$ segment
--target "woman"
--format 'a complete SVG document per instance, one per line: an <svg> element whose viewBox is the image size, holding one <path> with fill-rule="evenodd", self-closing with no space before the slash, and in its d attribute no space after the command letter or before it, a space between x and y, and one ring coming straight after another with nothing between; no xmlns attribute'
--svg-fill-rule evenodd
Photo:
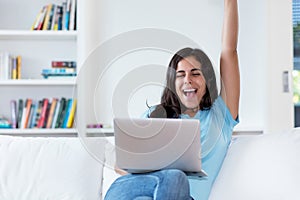
<svg viewBox="0 0 300 200"><path fill-rule="evenodd" d="M187 179L184 173L178 170L163 170L158 172L136 175L129 174L121 177L114 182L107 193L105 199L116 199L120 200L131 199L183 200L192 199L192 197L197 200L207 200L213 183L218 174L230 143L233 128L238 122L239 99L240 93L240 84L237 49L238 33L238 15L237 0L224 0L224 5L225 11L222 38L222 49L220 61L221 85L220 95L217 91L215 74L211 62L205 53L199 49L185 48L177 52L171 59L167 73L167 85L163 93L161 100L161 104L151 109L146 117L191 118L199 119L201 123L202 167L207 173L209 177L201 179Z"/></svg>

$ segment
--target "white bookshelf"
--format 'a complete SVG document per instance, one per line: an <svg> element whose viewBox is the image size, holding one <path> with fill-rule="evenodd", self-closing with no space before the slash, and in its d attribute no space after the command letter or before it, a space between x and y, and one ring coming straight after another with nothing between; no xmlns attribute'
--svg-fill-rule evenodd
<svg viewBox="0 0 300 200"><path fill-rule="evenodd" d="M16 100L21 99L31 98L36 101L46 98L52 99L53 97L58 98L64 97L67 98L77 98L77 88L76 77L56 78L52 78L44 79L41 73L43 69L51 67L51 61L56 60L68 60L77 61L77 45L78 31L51 31L53 30L31 31L30 29L38 13L43 6L50 3L61 4L64 0L42 0L38 1L32 0L26 0L22 1L16 0L3 0L0 7L0 52L7 52L14 56L20 55L22 58L21 80L0 80L0 93L2 94L0 100L0 115L11 118L10 103L12 99ZM7 135L34 136L77 136L77 128L65 129L58 129L0 129L0 134ZM77 70L79 70L77 64Z"/></svg>

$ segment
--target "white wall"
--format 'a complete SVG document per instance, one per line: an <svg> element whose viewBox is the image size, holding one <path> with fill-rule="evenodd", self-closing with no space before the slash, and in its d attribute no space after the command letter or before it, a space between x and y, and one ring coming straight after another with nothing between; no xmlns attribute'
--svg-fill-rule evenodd
<svg viewBox="0 0 300 200"><path fill-rule="evenodd" d="M223 6L223 0L189 0L185 1L173 0L159 0L145 1L133 0L125 1L91 0L87 2L79 1L78 21L79 29L79 62L82 66L79 78L80 83L79 92L81 96L82 113L80 120L88 123L97 122L111 123L114 116L125 115L138 116L146 110L145 102L147 99L150 104L158 103L165 76L165 67L175 51L184 46L202 47L211 58L216 67L216 72L218 73ZM287 94L282 94L281 77L282 70L292 70L291 37L290 32L291 26L291 2L283 0L254 0L250 1L239 0L240 16L240 33L238 50L240 58L241 89L240 123L236 129L241 130L269 130L287 127L292 127L292 113L291 92ZM282 105L279 119L273 106ZM282 12L276 12L279 8Z"/></svg>

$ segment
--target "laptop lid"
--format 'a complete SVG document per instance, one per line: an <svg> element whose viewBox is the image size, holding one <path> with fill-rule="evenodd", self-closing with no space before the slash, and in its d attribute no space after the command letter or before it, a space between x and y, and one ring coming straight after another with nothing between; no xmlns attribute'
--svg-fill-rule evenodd
<svg viewBox="0 0 300 200"><path fill-rule="evenodd" d="M199 120L189 119L177 119L155 118L148 118L144 119L138 118L115 118L114 121L115 145L116 151L116 164L118 167L131 173L141 173L163 169L179 169L191 175L204 176L206 175L201 166L201 153L200 130L200 124Z"/></svg>

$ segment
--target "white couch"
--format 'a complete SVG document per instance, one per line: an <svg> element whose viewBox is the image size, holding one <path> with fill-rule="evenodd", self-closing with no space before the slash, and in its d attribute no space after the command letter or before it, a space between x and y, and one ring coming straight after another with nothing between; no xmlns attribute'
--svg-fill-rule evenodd
<svg viewBox="0 0 300 200"><path fill-rule="evenodd" d="M11 136L0 136L0 200L38 200L42 199L53 200L94 200L103 198L112 181L119 176L113 171L114 157L113 138L85 138L83 143L80 138L35 138ZM285 133L271 134L266 134L259 136L247 136L234 139L219 175L212 190L210 200L278 200L300 200L300 131L296 129Z"/></svg>

